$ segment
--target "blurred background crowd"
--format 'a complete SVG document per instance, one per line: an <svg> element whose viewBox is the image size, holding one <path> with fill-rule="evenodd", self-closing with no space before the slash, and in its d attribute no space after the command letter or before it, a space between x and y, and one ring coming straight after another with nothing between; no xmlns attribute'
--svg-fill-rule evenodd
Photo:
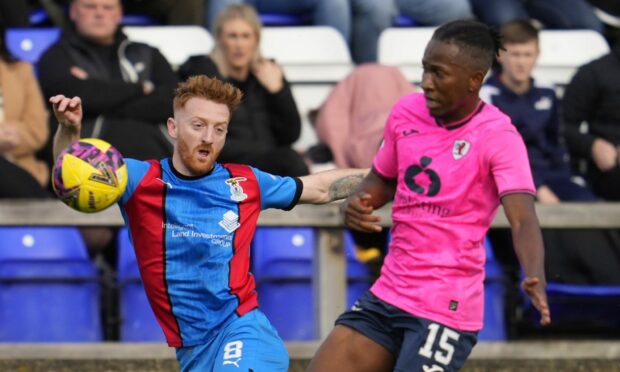
<svg viewBox="0 0 620 372"><path fill-rule="evenodd" d="M111 143L125 156L140 159L162 158L171 155L171 140L164 129L166 120L172 113L171 99L176 82L199 73L229 81L244 92L244 101L233 115L227 141L219 161L249 164L276 175L299 176L330 167L369 167L382 140L383 126L391 108L398 98L417 89L421 76L409 77L398 67L379 61L380 36L389 29L424 29L457 19L475 19L499 28L505 36L505 47L483 89L482 98L508 114L526 142L540 203L620 201L620 4L609 0L152 0L0 0L0 199L53 198L50 183L51 137L56 127L46 98L59 93L81 97L85 110L82 137L99 137ZM321 27L332 27L344 43L351 66L339 80L317 79L327 89L318 102L302 102L304 95L295 93L313 85L287 76L286 66L261 50L262 31L279 27ZM544 230L548 279L562 284L620 286L620 238L615 230L572 230ZM567 31L566 43L571 44L569 30L588 30L604 41L608 52L576 68L568 81L558 83L533 74L541 49L544 31ZM167 51L133 39L124 27L174 27L198 26L213 39L205 53L190 56L180 63L169 61ZM84 228L80 230L91 257L105 272L114 272L118 262L117 230L109 228ZM378 273L389 235L387 231L381 234L352 234L355 259L367 265L371 277ZM41 29L54 36L33 60L19 60L20 45L10 45L7 34L20 30L34 34ZM505 231L492 231L491 237L497 258L514 284L520 275ZM417 45L401 44L402 51L423 48L425 41ZM291 38L290 52L304 47ZM108 331L107 339L118 339L116 331ZM179 38L179 44L192 42Z"/></svg>

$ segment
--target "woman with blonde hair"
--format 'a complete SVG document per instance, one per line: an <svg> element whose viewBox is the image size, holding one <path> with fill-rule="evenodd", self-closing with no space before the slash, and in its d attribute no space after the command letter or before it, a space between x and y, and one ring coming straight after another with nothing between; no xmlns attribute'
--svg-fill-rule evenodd
<svg viewBox="0 0 620 372"><path fill-rule="evenodd" d="M290 146L299 138L301 130L301 119L289 85L284 76L281 66L274 61L262 57L259 49L261 29L261 23L255 9L248 5L232 5L222 11L216 21L215 31L216 45L210 56L193 56L179 68L181 80L194 75L205 75L227 81L240 89L244 94L244 99L232 116L226 143L220 158L222 162L245 163L277 175L288 176L300 176L308 174L308 168L302 156Z"/></svg>
<svg viewBox="0 0 620 372"><path fill-rule="evenodd" d="M48 114L45 108L44 100L32 67L29 63L16 60L7 49L5 42L5 21L0 13L0 173L3 177L0 181L0 198L42 198L51 196L45 189L49 179L49 169L43 161L37 159L35 155L46 143L49 131L47 122Z"/></svg>

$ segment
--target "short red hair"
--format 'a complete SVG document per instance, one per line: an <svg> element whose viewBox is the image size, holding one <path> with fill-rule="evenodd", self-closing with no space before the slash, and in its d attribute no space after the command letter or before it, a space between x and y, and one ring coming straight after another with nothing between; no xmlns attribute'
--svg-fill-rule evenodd
<svg viewBox="0 0 620 372"><path fill-rule="evenodd" d="M243 94L239 89L230 84L214 78L210 78L204 75L190 76L186 81L179 83L175 91L175 95L173 101L173 109L183 108L189 99L194 98L201 98L218 103L224 104L228 107L231 114L241 101Z"/></svg>

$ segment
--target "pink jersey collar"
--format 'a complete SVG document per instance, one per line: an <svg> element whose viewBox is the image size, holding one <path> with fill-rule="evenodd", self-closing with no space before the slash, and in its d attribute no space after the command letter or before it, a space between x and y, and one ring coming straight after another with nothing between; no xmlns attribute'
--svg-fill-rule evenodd
<svg viewBox="0 0 620 372"><path fill-rule="evenodd" d="M475 109L468 115L462 119L455 122L449 123L443 123L439 121L439 120L435 118L435 122L440 126L450 130L458 129L466 124L475 116L482 111L485 105L483 100L479 99Z"/></svg>

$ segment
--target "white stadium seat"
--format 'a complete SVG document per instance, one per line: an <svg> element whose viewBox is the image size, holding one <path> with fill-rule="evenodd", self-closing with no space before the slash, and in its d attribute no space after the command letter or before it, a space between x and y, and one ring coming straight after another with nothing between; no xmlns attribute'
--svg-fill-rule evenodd
<svg viewBox="0 0 620 372"><path fill-rule="evenodd" d="M578 67L609 52L609 46L603 37L599 33L589 30L544 30L540 32L540 40L541 54L533 74L535 79L558 85L566 85ZM379 62L386 64L400 67L409 81L420 83L422 75L422 67L421 63L425 47L432 36L434 28L389 28L382 33L379 40Z"/></svg>
<svg viewBox="0 0 620 372"><path fill-rule="evenodd" d="M346 42L340 33L333 28L324 26L312 26L308 27L267 27L263 28L261 43L262 54L267 58L272 58L282 65L287 79L294 83L306 82L310 83L337 82L346 76L353 68L353 63Z"/></svg>
<svg viewBox="0 0 620 372"><path fill-rule="evenodd" d="M541 52L537 65L533 72L534 77L538 80L552 83L558 85L564 85L568 84L578 67L609 52L609 48L608 44L602 35L592 30L544 30L539 34Z"/></svg>
<svg viewBox="0 0 620 372"><path fill-rule="evenodd" d="M354 67L347 44L341 34L334 28L322 26L313 26L309 27L263 27L261 42L261 51L264 56L276 60L283 68L286 77L289 81L302 119L302 132L300 138L294 145L297 150L304 150L318 141L316 135L309 121L308 114L311 110L319 107L328 95L334 85L348 75Z"/></svg>
<svg viewBox="0 0 620 372"><path fill-rule="evenodd" d="M191 56L208 54L213 47L214 41L209 32L204 28L200 26L125 26L123 30L130 40L142 42L158 48L175 70Z"/></svg>
<svg viewBox="0 0 620 372"><path fill-rule="evenodd" d="M417 83L421 82L422 74L422 59L426 45L431 38L435 28L431 27L417 27L413 28L389 28L383 31L379 38L378 53L378 61L383 64L400 67L403 73L408 80Z"/></svg>

